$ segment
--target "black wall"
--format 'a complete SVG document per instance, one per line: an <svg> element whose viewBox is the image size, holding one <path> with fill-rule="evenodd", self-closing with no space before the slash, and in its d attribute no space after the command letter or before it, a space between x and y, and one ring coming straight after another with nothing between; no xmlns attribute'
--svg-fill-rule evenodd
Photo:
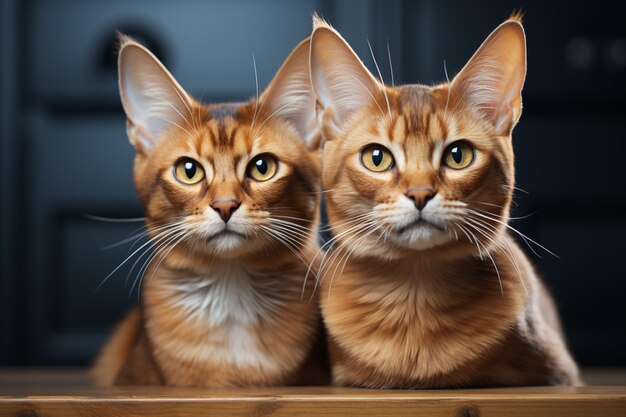
<svg viewBox="0 0 626 417"><path fill-rule="evenodd" d="M370 39L386 82L390 82L387 47L389 43L396 83L427 83L445 81L444 63L452 78L485 37L516 8L523 7L528 41L528 76L524 91L524 115L514 134L519 191L514 216L532 215L511 224L559 255L558 259L535 247L541 258L528 251L556 295L573 351L583 366L626 366L625 302L626 282L621 256L626 248L626 233L623 161L626 136L622 126L626 104L626 24L623 11L607 0L574 7L571 2L433 1L223 0L208 1L98 0L3 0L0 7L0 234L0 365L71 365L88 363L114 323L138 295L131 288L135 273L125 282L132 260L98 288L103 279L129 254L129 244L104 251L99 248L127 237L142 223L108 223L86 219L84 214L112 217L138 217L142 215L131 178L133 151L125 136L124 118L117 94L113 40L117 29L142 39L155 51L186 89L205 102L244 99L254 94L253 52L263 88L288 53L310 30L310 15L315 9L336 26L369 66L373 66L366 40Z"/></svg>

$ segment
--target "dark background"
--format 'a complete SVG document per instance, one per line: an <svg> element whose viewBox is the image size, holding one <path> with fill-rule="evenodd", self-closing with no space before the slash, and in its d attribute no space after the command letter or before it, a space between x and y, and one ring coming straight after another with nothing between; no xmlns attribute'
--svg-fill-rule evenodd
<svg viewBox="0 0 626 417"><path fill-rule="evenodd" d="M445 81L444 60L452 78L487 35L515 9L523 7L528 41L528 75L524 91L524 114L514 133L519 187L514 215L533 215L512 224L559 255L559 260L536 248L542 259L527 251L555 293L574 355L583 366L626 366L626 275L624 271L626 240L624 181L626 142L623 123L626 104L626 20L621 9L609 1L574 2L448 1L371 1L219 0L215 1L109 0L0 0L0 366L83 365L90 361L113 324L137 298L130 290L135 274L125 286L128 268L122 268L96 291L97 285L127 256L129 244L105 251L99 248L125 238L142 223L104 223L84 218L84 213L112 217L142 216L132 181L133 150L126 139L124 117L117 93L113 40L115 29L125 31L149 44L187 90L205 102L246 99L254 94L253 52L256 58L262 89L291 49L310 32L310 16L315 9L337 27L369 66L373 64L366 43L369 37L386 81L390 81L386 44L388 40L396 83L428 83Z"/></svg>

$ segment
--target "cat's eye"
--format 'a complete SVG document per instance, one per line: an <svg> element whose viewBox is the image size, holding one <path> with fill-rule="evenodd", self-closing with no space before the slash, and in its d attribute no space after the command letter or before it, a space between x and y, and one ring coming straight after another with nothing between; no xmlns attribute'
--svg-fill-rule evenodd
<svg viewBox="0 0 626 417"><path fill-rule="evenodd" d="M466 141L457 141L448 146L444 154L443 161L446 166L450 168L459 170L467 167L474 161L474 150Z"/></svg>
<svg viewBox="0 0 626 417"><path fill-rule="evenodd" d="M201 181L205 176L204 170L202 168L199 163L189 158L183 158L176 163L174 172L176 179L184 184L190 185L195 184Z"/></svg>
<svg viewBox="0 0 626 417"><path fill-rule="evenodd" d="M277 171L278 163L276 159L272 156L267 154L263 154L254 158L249 164L247 170L247 176L257 181L261 182L266 181L270 179L275 175Z"/></svg>
<svg viewBox="0 0 626 417"><path fill-rule="evenodd" d="M394 159L390 151L382 145L370 145L361 152L361 161L364 166L371 171L378 172L383 172L393 167L394 163Z"/></svg>

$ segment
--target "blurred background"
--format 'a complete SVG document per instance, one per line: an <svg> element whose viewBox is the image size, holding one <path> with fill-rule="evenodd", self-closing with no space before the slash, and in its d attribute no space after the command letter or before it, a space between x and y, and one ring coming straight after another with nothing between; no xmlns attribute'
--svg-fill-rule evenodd
<svg viewBox="0 0 626 417"><path fill-rule="evenodd" d="M0 0L0 366L74 366L89 364L115 322L138 297L131 287L137 270L128 276L130 261L99 288L101 281L129 254L129 243L106 251L100 248L128 237L143 224L94 221L84 214L118 218L143 216L132 182L133 149L125 136L125 122L116 86L115 31L120 30L136 37L150 47L189 92L206 102L248 99L256 91L252 55L256 57L261 88L265 86L290 50L310 32L311 12L316 11L339 29L369 67L373 68L367 44L369 38L386 82L391 82L388 47L396 84L444 82L444 64L452 78L491 31L515 9L523 8L528 39L528 75L524 91L524 114L514 134L519 189L513 216L532 215L511 224L560 256L556 258L535 247L539 257L527 250L555 294L574 356L585 367L626 366L626 275L624 267L626 236L624 181L626 85L626 21L614 2L600 0L574 7L570 1L532 2L495 0L478 2L457 1L343 0L331 1L257 0L174 1L152 0Z"/></svg>

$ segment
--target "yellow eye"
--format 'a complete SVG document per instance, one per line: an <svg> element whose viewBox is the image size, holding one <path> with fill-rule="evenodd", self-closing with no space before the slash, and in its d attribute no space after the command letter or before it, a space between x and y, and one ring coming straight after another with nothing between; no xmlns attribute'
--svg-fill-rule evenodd
<svg viewBox="0 0 626 417"><path fill-rule="evenodd" d="M463 141L458 141L451 144L446 150L444 154L444 159L443 161L445 165L453 169L462 169L467 167L473 162L474 158L474 152L472 147L467 143Z"/></svg>
<svg viewBox="0 0 626 417"><path fill-rule="evenodd" d="M370 145L361 152L361 163L368 169L375 172L383 172L393 167L394 163L394 159L390 151L381 145Z"/></svg>
<svg viewBox="0 0 626 417"><path fill-rule="evenodd" d="M247 171L248 176L256 181L262 182L270 179L276 174L277 170L278 164L276 159L270 155L266 154L263 154L256 157L252 160L248 166Z"/></svg>
<svg viewBox="0 0 626 417"><path fill-rule="evenodd" d="M205 176L204 170L201 167L199 163L189 158L185 158L178 161L175 166L175 176L178 181L184 184L190 185L195 184L201 181Z"/></svg>

